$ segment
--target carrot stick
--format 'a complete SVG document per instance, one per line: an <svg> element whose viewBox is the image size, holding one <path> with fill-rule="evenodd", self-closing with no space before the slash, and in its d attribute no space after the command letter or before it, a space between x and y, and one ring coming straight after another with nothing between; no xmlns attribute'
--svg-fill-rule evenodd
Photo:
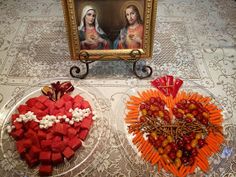
<svg viewBox="0 0 236 177"><path fill-rule="evenodd" d="M154 165L157 163L160 158L159 154L156 152L155 153L155 154L152 159L151 164Z"/></svg>
<svg viewBox="0 0 236 177"><path fill-rule="evenodd" d="M139 142L142 137L142 133L140 132L136 134L136 135L132 140L133 143L136 144Z"/></svg>
<svg viewBox="0 0 236 177"><path fill-rule="evenodd" d="M134 96L130 96L130 100L134 101L136 104L140 104L142 101L142 99L138 97Z"/></svg>

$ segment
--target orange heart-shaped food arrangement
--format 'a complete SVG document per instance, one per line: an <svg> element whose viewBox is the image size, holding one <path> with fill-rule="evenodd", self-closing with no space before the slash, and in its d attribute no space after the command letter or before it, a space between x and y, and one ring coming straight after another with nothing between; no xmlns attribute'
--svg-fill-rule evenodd
<svg viewBox="0 0 236 177"><path fill-rule="evenodd" d="M142 157L153 165L157 165L159 170L163 168L177 176L185 176L194 172L197 166L206 172L209 168L208 157L220 150L220 146L224 140L222 124L223 119L221 114L221 110L211 102L211 97L205 97L197 93L187 93L183 91L178 93L175 98L165 95L157 89L150 89L150 90L139 92L137 96L131 96L127 104L128 111L126 116L125 121L128 126L128 132L134 135L132 141L136 146Z"/></svg>
<svg viewBox="0 0 236 177"><path fill-rule="evenodd" d="M52 96L52 94L46 96L42 95L28 99L25 103L20 105L17 109L18 113L11 115L11 124L7 128L8 133L16 140L16 148L22 159L25 160L29 167L31 168L40 164L39 169L39 174L44 176L51 175L53 170L53 166L64 162L64 159L70 160L74 155L76 150L78 150L82 145L88 134L93 122L94 116L89 102L79 95L74 96L74 97L65 92L62 93L57 98ZM50 98L56 98L55 100L50 99ZM64 83L60 86L64 87ZM55 95L53 90L51 93ZM59 94L60 88L57 93ZM46 90L44 86L44 91Z"/></svg>

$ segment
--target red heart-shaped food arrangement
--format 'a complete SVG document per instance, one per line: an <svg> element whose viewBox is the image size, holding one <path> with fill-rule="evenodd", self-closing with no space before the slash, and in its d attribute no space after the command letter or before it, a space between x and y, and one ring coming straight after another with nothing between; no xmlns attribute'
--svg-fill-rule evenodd
<svg viewBox="0 0 236 177"><path fill-rule="evenodd" d="M188 93L183 91L177 94L175 98L162 94L165 92L155 89L151 89L139 93L135 96L130 96L130 99L127 103L127 107L128 111L126 116L125 121L128 126L128 132L134 135L132 141L136 146L142 157L153 165L157 165L159 171L163 168L177 176L185 176L194 172L197 166L205 172L209 169L208 157L219 151L221 145L224 140L222 123L223 119L221 114L221 110L211 102L211 97L205 97L197 93Z"/></svg>
<svg viewBox="0 0 236 177"><path fill-rule="evenodd" d="M17 109L18 113L11 115L11 125L7 127L9 133L16 141L16 148L21 157L25 160L29 167L31 168L40 164L39 169L39 174L44 176L51 175L53 170L53 166L64 162L65 157L68 160L74 156L76 150L82 146L82 142L86 139L93 122L94 116L89 102L79 95L73 96L67 94L75 89L73 87L68 81L61 84L58 82L51 85L53 87L45 86L42 90L45 95L42 95L28 99L25 104L21 104Z"/></svg>

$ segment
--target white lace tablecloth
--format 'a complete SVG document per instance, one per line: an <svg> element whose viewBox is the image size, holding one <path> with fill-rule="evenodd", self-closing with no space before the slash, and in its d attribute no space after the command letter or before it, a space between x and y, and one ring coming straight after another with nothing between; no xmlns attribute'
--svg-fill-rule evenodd
<svg viewBox="0 0 236 177"><path fill-rule="evenodd" d="M150 78L142 80L137 79L133 74L131 70L132 66L122 61L100 62L95 62L90 65L90 70L86 80L76 80L82 85L87 85L98 89L104 96L103 104L104 109L111 110L114 115L119 108L117 105L122 95L129 89L134 87L143 88L150 86L150 81L159 76L169 74L182 78L186 80L195 82L211 92L224 108L227 113L227 118L233 121L225 127L229 136L235 133L236 116L236 2L233 0L159 0L158 5L158 12L154 43L154 52L152 60L145 62L153 68L153 74ZM67 77L71 78L69 72L71 66L75 65L79 66L79 62L70 61L68 46L63 18L61 5L59 0L43 0L39 1L27 0L23 1L17 0L0 0L0 107L3 107L6 102L14 96L18 95L26 87L45 79L60 77ZM97 152L97 161L94 162L94 169L88 172L87 176L101 177L110 176L162 176L147 166L140 158L133 161L124 152L126 137L123 137L124 143L122 143L122 135L110 127L111 131L109 135L109 140L103 152ZM231 163L224 166L224 159L217 158L218 161L222 161L222 165L214 169L208 176L236 176L236 158L233 156L229 159ZM11 176L12 166L8 164L6 160L0 158L0 171L10 171L4 176Z"/></svg>

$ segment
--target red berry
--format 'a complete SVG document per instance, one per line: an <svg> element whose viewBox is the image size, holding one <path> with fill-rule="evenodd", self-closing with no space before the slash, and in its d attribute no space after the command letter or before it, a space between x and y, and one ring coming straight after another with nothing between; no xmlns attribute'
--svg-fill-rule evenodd
<svg viewBox="0 0 236 177"><path fill-rule="evenodd" d="M193 156L197 156L198 153L197 148L193 148L191 151L191 155Z"/></svg>
<svg viewBox="0 0 236 177"><path fill-rule="evenodd" d="M175 152L171 152L167 155L173 160L176 158L176 153Z"/></svg>
<svg viewBox="0 0 236 177"><path fill-rule="evenodd" d="M184 146L184 141L183 140L179 140L177 144L180 148Z"/></svg>
<svg viewBox="0 0 236 177"><path fill-rule="evenodd" d="M198 143L199 148L203 147L205 144L205 140L204 139L200 139L199 138Z"/></svg>
<svg viewBox="0 0 236 177"><path fill-rule="evenodd" d="M150 103L153 104L155 104L153 103L157 100L153 97L152 96L149 100Z"/></svg>
<svg viewBox="0 0 236 177"><path fill-rule="evenodd" d="M189 161L188 160L186 157L182 157L181 160L182 163L185 164Z"/></svg>
<svg viewBox="0 0 236 177"><path fill-rule="evenodd" d="M185 147L187 150L191 150L192 148L191 144L186 144Z"/></svg>
<svg viewBox="0 0 236 177"><path fill-rule="evenodd" d="M140 106L140 110L142 110L146 108L145 104L141 104Z"/></svg>

